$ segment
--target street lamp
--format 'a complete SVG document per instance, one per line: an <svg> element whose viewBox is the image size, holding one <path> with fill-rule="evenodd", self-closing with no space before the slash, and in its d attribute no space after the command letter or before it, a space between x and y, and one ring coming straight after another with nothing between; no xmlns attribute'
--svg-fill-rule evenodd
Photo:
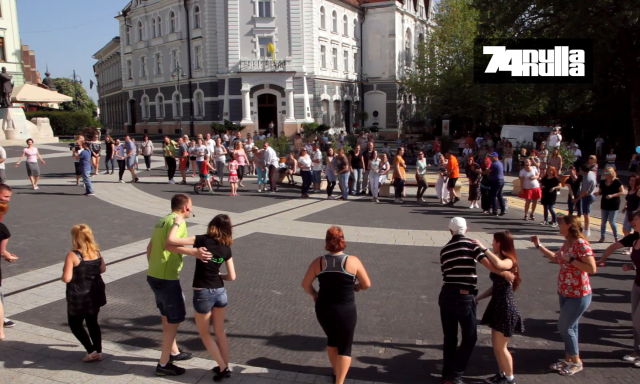
<svg viewBox="0 0 640 384"><path fill-rule="evenodd" d="M67 78L73 82L74 94L74 98L76 106L76 111L79 111L79 101L77 85L79 83L81 87L83 83L81 78L78 74L77 76L75 69L72 75Z"/></svg>
<svg viewBox="0 0 640 384"><path fill-rule="evenodd" d="M181 96L182 94L180 90L180 78L186 78L186 75L182 67L178 63L173 71L171 75L173 79L177 79L177 86L180 97L179 102L179 107L177 111L180 115L179 122L180 120L180 137L184 136L183 135L182 120L182 100Z"/></svg>

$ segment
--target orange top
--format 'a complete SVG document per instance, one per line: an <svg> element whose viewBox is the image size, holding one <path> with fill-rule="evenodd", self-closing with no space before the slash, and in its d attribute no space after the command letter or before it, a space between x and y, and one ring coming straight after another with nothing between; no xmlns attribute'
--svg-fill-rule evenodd
<svg viewBox="0 0 640 384"><path fill-rule="evenodd" d="M449 173L449 177L452 178L459 178L460 175L458 161L456 156L455 155L451 155L448 161L447 169Z"/></svg>
<svg viewBox="0 0 640 384"><path fill-rule="evenodd" d="M398 154L394 159L394 168L393 177L396 178L400 178L404 179L406 178L405 171L406 164L402 157Z"/></svg>

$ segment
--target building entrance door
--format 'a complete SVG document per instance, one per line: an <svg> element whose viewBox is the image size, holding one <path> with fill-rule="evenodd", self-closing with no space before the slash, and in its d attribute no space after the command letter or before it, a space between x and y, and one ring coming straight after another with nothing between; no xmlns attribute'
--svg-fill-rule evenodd
<svg viewBox="0 0 640 384"><path fill-rule="evenodd" d="M343 117L347 133L351 134L352 132L351 111L351 101L346 100L348 101L344 101L344 117Z"/></svg>
<svg viewBox="0 0 640 384"><path fill-rule="evenodd" d="M258 128L268 133L269 126L272 122L274 126L272 134L277 137L279 131L278 126L278 115L277 96L272 94L263 94L258 96Z"/></svg>
<svg viewBox="0 0 640 384"><path fill-rule="evenodd" d="M126 133L132 134L136 133L136 132L135 128L137 123L136 106L136 101L134 100L130 100L129 103L130 123L128 127L128 132Z"/></svg>

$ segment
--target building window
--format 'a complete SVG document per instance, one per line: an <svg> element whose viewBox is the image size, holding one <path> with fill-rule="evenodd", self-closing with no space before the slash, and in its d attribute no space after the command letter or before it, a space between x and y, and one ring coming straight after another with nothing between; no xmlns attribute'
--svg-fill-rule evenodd
<svg viewBox="0 0 640 384"><path fill-rule="evenodd" d="M320 49L321 53L321 68L326 68L326 46L322 45L321 45Z"/></svg>
<svg viewBox="0 0 640 384"><path fill-rule="evenodd" d="M0 37L0 62L4 62L6 61L5 48L4 41L4 37Z"/></svg>
<svg viewBox="0 0 640 384"><path fill-rule="evenodd" d="M341 102L337 100L333 102L333 115L334 113L333 120L333 127L337 127L341 126Z"/></svg>
<svg viewBox="0 0 640 384"><path fill-rule="evenodd" d="M261 17L272 17L272 5L270 0L260 0L258 3L258 16Z"/></svg>
<svg viewBox="0 0 640 384"><path fill-rule="evenodd" d="M156 38L157 37L156 24L156 19L154 18L152 18L152 38Z"/></svg>
<svg viewBox="0 0 640 384"><path fill-rule="evenodd" d="M332 32L337 33L338 33L338 27L337 12L334 10L332 14Z"/></svg>
<svg viewBox="0 0 640 384"><path fill-rule="evenodd" d="M320 28L322 29L326 29L326 19L325 8L323 7L321 7L320 12Z"/></svg>
<svg viewBox="0 0 640 384"><path fill-rule="evenodd" d="M158 17L157 20L157 37L161 37L162 35L162 21L161 17Z"/></svg>
<svg viewBox="0 0 640 384"><path fill-rule="evenodd" d="M259 50L260 58L266 58L271 57L271 52L268 51L268 47L269 43L273 43L273 41L272 37L259 37Z"/></svg>
<svg viewBox="0 0 640 384"><path fill-rule="evenodd" d="M156 98L156 114L158 119L161 119L165 117L164 98L163 96L159 94Z"/></svg>
<svg viewBox="0 0 640 384"><path fill-rule="evenodd" d="M405 43L405 61L406 59L405 65L411 66L412 62L412 54L411 50L412 46L412 35L410 30L407 30L406 34Z"/></svg>
<svg viewBox="0 0 640 384"><path fill-rule="evenodd" d="M333 48L332 52L333 62L333 70L338 70L338 50L337 48Z"/></svg>
<svg viewBox="0 0 640 384"><path fill-rule="evenodd" d="M343 53L343 57L344 63L343 62L344 67L343 69L346 73L349 69L349 55L348 51L345 50Z"/></svg>
<svg viewBox="0 0 640 384"><path fill-rule="evenodd" d="M357 73L358 73L358 69L359 69L357 64L358 62L358 53L356 52L355 51L353 59L354 71L352 72Z"/></svg>
<svg viewBox="0 0 640 384"><path fill-rule="evenodd" d="M125 35L125 41L126 45L131 45L131 29L130 27L125 25L126 32Z"/></svg>
<svg viewBox="0 0 640 384"><path fill-rule="evenodd" d="M358 23L357 19L354 19L353 22L353 29L354 27L353 33L353 37L357 39L358 33Z"/></svg>
<svg viewBox="0 0 640 384"><path fill-rule="evenodd" d="M142 116L143 119L148 119L150 116L150 107L149 100L147 95L144 95L142 98L141 102Z"/></svg>
<svg viewBox="0 0 640 384"><path fill-rule="evenodd" d="M169 29L169 33L175 33L177 30L177 22L176 15L174 11L171 11L169 15L170 20Z"/></svg>
<svg viewBox="0 0 640 384"><path fill-rule="evenodd" d="M199 44L194 47L194 69L198 70L202 68L202 48Z"/></svg>
<svg viewBox="0 0 640 384"><path fill-rule="evenodd" d="M346 15L344 15L343 19L343 23L344 35L347 36L349 35L349 28L348 19Z"/></svg>
<svg viewBox="0 0 640 384"><path fill-rule="evenodd" d="M161 55L160 53L156 53L155 56L155 75L157 76L162 75L162 62Z"/></svg>
<svg viewBox="0 0 640 384"><path fill-rule="evenodd" d="M322 100L321 105L322 116L323 120L323 124L330 126L329 104L329 100Z"/></svg>
<svg viewBox="0 0 640 384"><path fill-rule="evenodd" d="M176 69L179 65L178 58L178 51L174 49L174 50L171 51L171 70L172 72L176 70Z"/></svg>
<svg viewBox="0 0 640 384"><path fill-rule="evenodd" d="M182 99L180 93L176 92L173 96L173 102L172 100L173 108L173 116L176 117L182 117Z"/></svg>
<svg viewBox="0 0 640 384"><path fill-rule="evenodd" d="M140 59L140 64L141 68L140 71L140 75L142 78L146 78L147 76L147 61L145 56L141 56Z"/></svg>
<svg viewBox="0 0 640 384"><path fill-rule="evenodd" d="M132 67L132 62L131 60L127 60L127 78L128 80L132 80L133 79L132 72L133 74Z"/></svg>
<svg viewBox="0 0 640 384"><path fill-rule="evenodd" d="M143 24L140 20L138 23L138 41L143 41L144 35L144 29Z"/></svg>
<svg viewBox="0 0 640 384"><path fill-rule="evenodd" d="M200 9L198 5L194 6L194 29L197 29L201 28L201 16Z"/></svg>
<svg viewBox="0 0 640 384"><path fill-rule="evenodd" d="M195 93L195 116L202 117L204 116L205 106L204 98L204 94L202 90L197 90Z"/></svg>

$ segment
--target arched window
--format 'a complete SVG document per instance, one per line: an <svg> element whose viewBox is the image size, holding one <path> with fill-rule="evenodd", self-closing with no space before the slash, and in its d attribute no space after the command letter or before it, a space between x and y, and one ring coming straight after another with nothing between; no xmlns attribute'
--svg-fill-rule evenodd
<svg viewBox="0 0 640 384"><path fill-rule="evenodd" d="M197 29L201 28L201 18L200 9L198 5L196 5L195 4L193 14L194 12L194 29Z"/></svg>
<svg viewBox="0 0 640 384"><path fill-rule="evenodd" d="M341 125L341 102L337 100L336 99L333 103L333 126L336 127L340 127Z"/></svg>
<svg viewBox="0 0 640 384"><path fill-rule="evenodd" d="M353 22L353 37L356 38L357 38L358 34L358 23L357 19L354 19Z"/></svg>
<svg viewBox="0 0 640 384"><path fill-rule="evenodd" d="M142 21L139 21L138 24L138 41L143 41L143 40L144 34L143 36L144 29Z"/></svg>
<svg viewBox="0 0 640 384"><path fill-rule="evenodd" d="M126 45L131 45L131 29L130 27L125 25L126 33L125 37L126 39Z"/></svg>
<svg viewBox="0 0 640 384"><path fill-rule="evenodd" d="M176 91L173 95L172 103L173 109L173 114L174 118L181 117L182 117L182 98L180 93Z"/></svg>
<svg viewBox="0 0 640 384"><path fill-rule="evenodd" d="M164 98L162 94L158 94L156 97L156 114L158 119L161 119L165 117L165 115Z"/></svg>
<svg viewBox="0 0 640 384"><path fill-rule="evenodd" d="M420 45L424 44L424 34L422 33L420 33L418 39L418 44Z"/></svg>
<svg viewBox="0 0 640 384"><path fill-rule="evenodd" d="M170 20L169 33L175 33L177 30L177 22L176 15L174 11L171 11L169 15Z"/></svg>
<svg viewBox="0 0 640 384"><path fill-rule="evenodd" d="M332 14L332 32L338 33L338 25L337 12L334 10Z"/></svg>
<svg viewBox="0 0 640 384"><path fill-rule="evenodd" d="M329 101L325 99L321 101L322 120L323 124L330 126L331 122L330 123L329 106Z"/></svg>
<svg viewBox="0 0 640 384"><path fill-rule="evenodd" d="M323 7L321 7L320 12L320 28L325 29L326 29L326 19L325 8Z"/></svg>
<svg viewBox="0 0 640 384"><path fill-rule="evenodd" d="M150 108L149 99L147 95L143 95L141 102L142 116L143 119L148 119L150 116Z"/></svg>
<svg viewBox="0 0 640 384"><path fill-rule="evenodd" d="M205 109L204 94L202 90L197 90L195 93L194 97L195 101L195 116L202 117L204 116Z"/></svg>
<svg viewBox="0 0 640 384"><path fill-rule="evenodd" d="M157 20L157 37L161 37L162 35L162 21L161 17L158 17Z"/></svg>
<svg viewBox="0 0 640 384"><path fill-rule="evenodd" d="M154 18L152 18L152 38L156 38L157 37L156 24L156 19Z"/></svg>
<svg viewBox="0 0 640 384"><path fill-rule="evenodd" d="M412 36L411 31L409 28L406 33L405 44L405 65L410 66L412 65L412 51L411 53L412 47Z"/></svg>
<svg viewBox="0 0 640 384"><path fill-rule="evenodd" d="M344 35L347 36L349 35L349 31L348 18L345 14L343 18L343 23Z"/></svg>

